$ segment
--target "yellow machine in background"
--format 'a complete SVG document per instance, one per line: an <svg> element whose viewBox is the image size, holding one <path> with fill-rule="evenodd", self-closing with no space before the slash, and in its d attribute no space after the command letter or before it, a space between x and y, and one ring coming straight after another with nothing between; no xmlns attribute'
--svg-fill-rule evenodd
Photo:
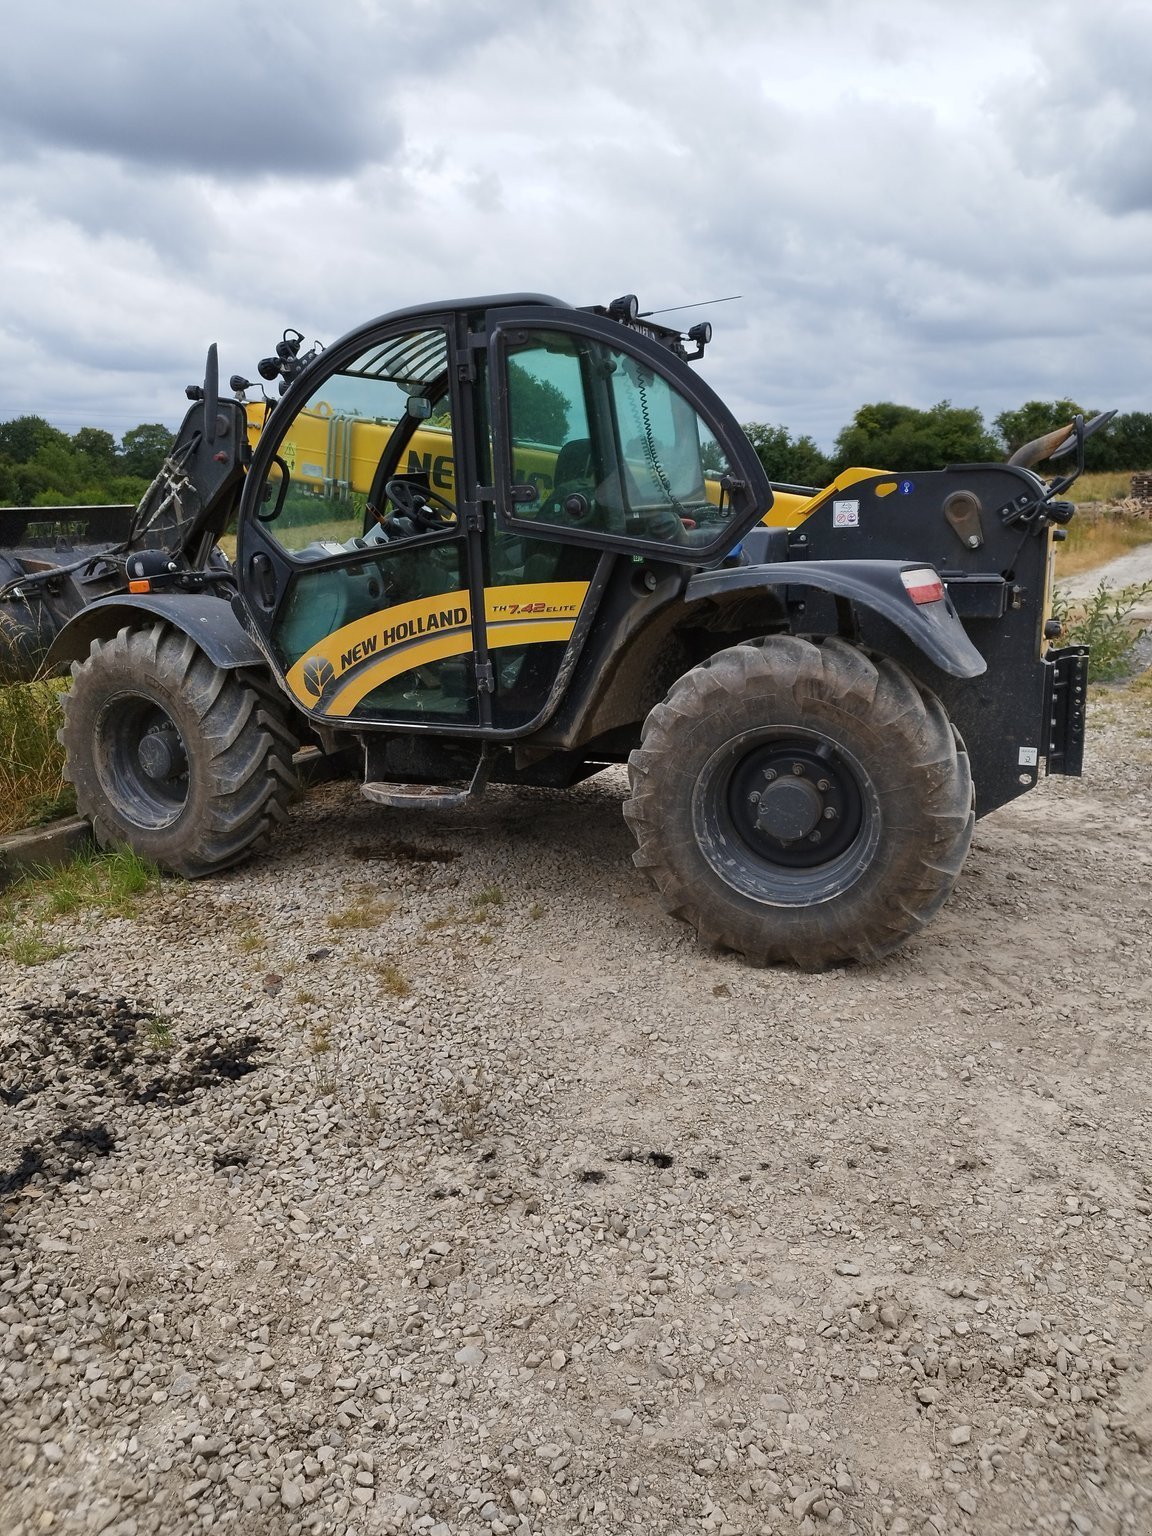
<svg viewBox="0 0 1152 1536"><path fill-rule="evenodd" d="M297 413L290 437L283 442L280 452L288 467L294 485L331 500L366 494L396 422L371 420L335 409L321 400ZM451 428L427 424L416 429L400 471L407 474L426 473L431 487L450 497L454 490L454 464ZM809 494L774 487L774 502L763 520L765 526L796 527L823 501L828 493L878 471L852 468L826 488ZM558 448L541 444L538 449L519 447L516 474L521 481L535 483L544 495L551 491ZM265 422L265 406L260 402L247 402L248 438L254 448ZM707 498L716 506L721 502L719 478L706 477Z"/></svg>

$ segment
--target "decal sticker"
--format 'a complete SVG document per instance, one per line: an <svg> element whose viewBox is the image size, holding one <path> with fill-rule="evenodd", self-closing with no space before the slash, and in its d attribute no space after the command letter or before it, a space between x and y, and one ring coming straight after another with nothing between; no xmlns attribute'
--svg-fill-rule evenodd
<svg viewBox="0 0 1152 1536"><path fill-rule="evenodd" d="M1038 765L1038 749L1035 747L1021 747L1019 750L1018 761L1020 767L1030 767Z"/></svg>
<svg viewBox="0 0 1152 1536"><path fill-rule="evenodd" d="M884 498L897 490L897 483L894 481L887 481L874 486L874 493L877 497Z"/></svg>
<svg viewBox="0 0 1152 1536"><path fill-rule="evenodd" d="M899 487L899 494L906 495L913 493L915 486L915 482L909 479L905 479L900 482Z"/></svg>
<svg viewBox="0 0 1152 1536"><path fill-rule="evenodd" d="M445 657L469 654L473 648L470 594L461 590L386 607L341 627L317 643L288 670L286 682L303 706L331 717L346 717L367 694L390 678ZM569 640L590 583L579 581L500 586L485 589L485 624L488 649Z"/></svg>
<svg viewBox="0 0 1152 1536"><path fill-rule="evenodd" d="M859 500L833 500L833 527L859 527Z"/></svg>

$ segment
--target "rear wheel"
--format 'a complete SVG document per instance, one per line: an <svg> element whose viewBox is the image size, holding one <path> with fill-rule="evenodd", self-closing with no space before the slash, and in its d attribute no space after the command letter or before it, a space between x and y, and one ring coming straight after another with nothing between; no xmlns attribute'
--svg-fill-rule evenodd
<svg viewBox="0 0 1152 1536"><path fill-rule="evenodd" d="M281 697L265 674L218 669L190 637L161 623L144 630L123 629L109 642L94 642L86 661L73 665L73 685L64 700L65 722L59 736L66 750L66 775L75 786L79 812L91 821L100 846L125 845L169 871L193 879L226 868L264 844L274 827L285 818L296 784L292 758L296 743Z"/></svg>
<svg viewBox="0 0 1152 1536"><path fill-rule="evenodd" d="M755 964L789 961L811 970L852 959L874 960L894 950L930 918L950 893L967 853L975 820L968 757L940 702L891 660L873 661L845 642L831 638L819 645L790 636L776 636L721 652L680 679L644 724L641 747L629 759L631 793L624 812L639 844L634 861L652 877L666 909L693 925L702 939L742 953Z"/></svg>

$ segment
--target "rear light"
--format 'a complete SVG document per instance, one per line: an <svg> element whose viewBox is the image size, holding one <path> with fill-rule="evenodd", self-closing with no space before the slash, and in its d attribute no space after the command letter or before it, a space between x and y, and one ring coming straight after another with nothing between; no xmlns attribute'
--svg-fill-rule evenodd
<svg viewBox="0 0 1152 1536"><path fill-rule="evenodd" d="M133 594L146 594L151 592L151 581L148 579L129 580L128 587L129 592Z"/></svg>
<svg viewBox="0 0 1152 1536"><path fill-rule="evenodd" d="M931 566L901 571L901 579L909 596L915 604L922 605L942 600L945 595L945 589L937 572Z"/></svg>

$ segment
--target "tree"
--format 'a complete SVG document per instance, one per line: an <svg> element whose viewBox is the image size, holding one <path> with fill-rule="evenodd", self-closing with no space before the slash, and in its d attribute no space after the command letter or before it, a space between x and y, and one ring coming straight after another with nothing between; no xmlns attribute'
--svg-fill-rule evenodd
<svg viewBox="0 0 1152 1536"><path fill-rule="evenodd" d="M155 478L174 441L174 434L160 423L139 425L125 432L119 450L120 467L123 473L141 478L149 482Z"/></svg>
<svg viewBox="0 0 1152 1536"><path fill-rule="evenodd" d="M40 450L52 444L67 446L70 441L66 434L53 427L44 419L35 415L25 415L0 424L0 454L19 464L26 464L32 461Z"/></svg>
<svg viewBox="0 0 1152 1536"><path fill-rule="evenodd" d="M510 401L516 436L519 440L559 446L565 443L568 434L569 402L562 390L550 382L538 378L513 360L508 371Z"/></svg>
<svg viewBox="0 0 1152 1536"><path fill-rule="evenodd" d="M743 430L771 480L780 483L822 487L833 477L830 462L808 435L793 439L784 427L758 423L746 423Z"/></svg>
<svg viewBox="0 0 1152 1536"><path fill-rule="evenodd" d="M1071 422L1077 414L1086 414L1080 406L1069 398L1053 401L1030 400L1016 410L1005 410L995 417L994 424L1004 443L1004 456L1009 457L1025 444L1046 435Z"/></svg>
<svg viewBox="0 0 1152 1536"><path fill-rule="evenodd" d="M927 410L883 401L859 407L851 423L838 436L832 465L837 470L853 466L898 470L924 471L942 468L950 464L994 461L1003 457L999 443L987 432L979 409L953 407L949 401L943 401Z"/></svg>
<svg viewBox="0 0 1152 1536"><path fill-rule="evenodd" d="M71 441L74 451L82 457L89 472L100 477L113 473L117 467L115 438L105 430L89 427L82 427L74 434Z"/></svg>

